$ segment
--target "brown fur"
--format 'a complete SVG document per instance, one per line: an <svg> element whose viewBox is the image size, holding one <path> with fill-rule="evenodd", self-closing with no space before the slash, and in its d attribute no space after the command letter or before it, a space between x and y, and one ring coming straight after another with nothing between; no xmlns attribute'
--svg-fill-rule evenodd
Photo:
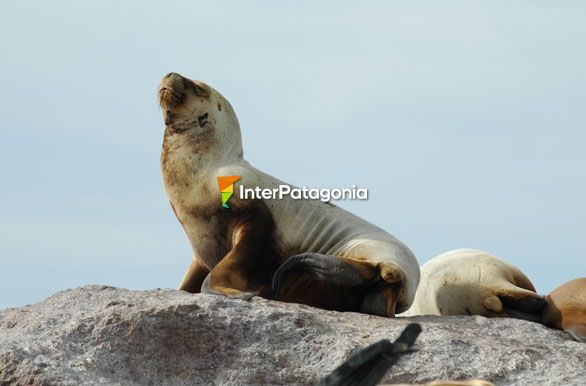
<svg viewBox="0 0 586 386"><path fill-rule="evenodd" d="M241 292L266 292L270 289L272 276L276 269L278 261L274 241L274 221L264 202L260 201L253 201L242 209L236 209L228 226L228 238L231 242L228 253L211 270L210 284L213 289L226 295L235 295Z"/></svg>
<svg viewBox="0 0 586 386"><path fill-rule="evenodd" d="M586 278L579 278L566 283L555 289L551 294L546 297L547 304L544 310L542 318L542 322L547 325L554 328L566 330L573 329L586 336Z"/></svg>
<svg viewBox="0 0 586 386"><path fill-rule="evenodd" d="M197 259L193 259L178 289L193 293L199 293L202 285L206 277L210 271Z"/></svg>

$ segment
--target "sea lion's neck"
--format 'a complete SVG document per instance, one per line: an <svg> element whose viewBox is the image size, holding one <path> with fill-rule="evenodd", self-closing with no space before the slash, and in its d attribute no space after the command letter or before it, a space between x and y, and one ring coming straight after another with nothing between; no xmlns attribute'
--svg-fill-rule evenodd
<svg viewBox="0 0 586 386"><path fill-rule="evenodd" d="M188 132L177 132L170 128L166 128L161 155L161 167L165 189L170 200L174 202L181 197L204 194L208 191L213 191L212 186L206 186L216 182L215 171L221 167L242 161L242 147L240 141L231 141L232 145L226 146L225 142L226 138L219 137L212 131L200 131L192 130ZM197 181L197 184L186 184L185 181Z"/></svg>
<svg viewBox="0 0 586 386"><path fill-rule="evenodd" d="M216 168L242 160L243 156L242 144L240 138L229 138L219 135L214 130L192 130L185 132L177 132L171 127L167 127L164 136L161 160L163 170L170 160L183 164L194 172L204 169Z"/></svg>

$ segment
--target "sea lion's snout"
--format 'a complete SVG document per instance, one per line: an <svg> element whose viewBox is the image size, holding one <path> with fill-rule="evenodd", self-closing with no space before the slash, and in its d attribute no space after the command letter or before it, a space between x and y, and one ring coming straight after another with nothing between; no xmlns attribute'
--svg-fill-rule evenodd
<svg viewBox="0 0 586 386"><path fill-rule="evenodd" d="M162 80L159 86L158 95L159 93L159 101L162 108L168 111L180 105L185 101L190 80L176 73L173 72L166 75Z"/></svg>
<svg viewBox="0 0 586 386"><path fill-rule="evenodd" d="M172 73L169 73L163 78L162 83L168 84L171 86L184 86L189 83L191 83L190 79L186 78L179 74L174 72L170 72Z"/></svg>
<svg viewBox="0 0 586 386"><path fill-rule="evenodd" d="M168 74L161 80L158 91L160 105L165 110L172 110L182 105L190 95L206 98L209 96L209 91L206 86L202 83L194 81L174 72Z"/></svg>

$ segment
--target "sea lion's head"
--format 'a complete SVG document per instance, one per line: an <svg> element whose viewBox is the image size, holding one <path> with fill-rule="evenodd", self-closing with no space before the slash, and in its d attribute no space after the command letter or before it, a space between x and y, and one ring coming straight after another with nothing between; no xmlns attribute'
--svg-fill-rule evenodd
<svg viewBox="0 0 586 386"><path fill-rule="evenodd" d="M200 81L188 79L177 73L168 73L161 81L158 90L159 103L163 112L166 129L166 136L179 136L185 142L197 142L202 150L233 156L242 156L241 133L236 115L229 102L217 91L208 85Z"/></svg>

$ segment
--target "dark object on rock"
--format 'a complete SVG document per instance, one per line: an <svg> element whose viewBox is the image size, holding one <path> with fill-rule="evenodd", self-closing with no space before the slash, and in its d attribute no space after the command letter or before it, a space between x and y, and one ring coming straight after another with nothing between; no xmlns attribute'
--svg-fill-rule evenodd
<svg viewBox="0 0 586 386"><path fill-rule="evenodd" d="M361 350L353 355L345 362L337 368L320 383L319 386L373 386L378 384L392 365L396 363L402 354L406 353L413 344L421 331L421 325L414 323L408 325L397 340L393 343L387 340L382 340L371 345Z"/></svg>

